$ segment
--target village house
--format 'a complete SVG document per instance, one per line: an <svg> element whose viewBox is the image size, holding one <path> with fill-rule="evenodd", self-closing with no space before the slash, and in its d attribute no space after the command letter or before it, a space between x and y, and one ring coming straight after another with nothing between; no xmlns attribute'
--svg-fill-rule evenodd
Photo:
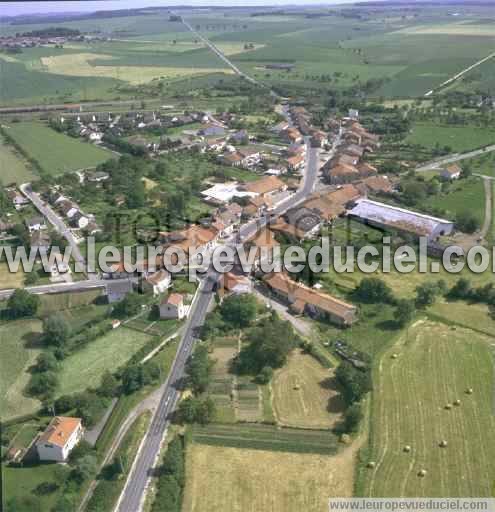
<svg viewBox="0 0 495 512"><path fill-rule="evenodd" d="M462 169L458 164L454 163L455 164L450 164L440 171L440 176L444 179L451 181L449 180L455 180L460 178L462 171Z"/></svg>
<svg viewBox="0 0 495 512"><path fill-rule="evenodd" d="M291 171L297 171L301 169L304 165L305 161L304 157L301 155L298 155L287 158L286 163L287 165L287 169Z"/></svg>
<svg viewBox="0 0 495 512"><path fill-rule="evenodd" d="M47 228L44 217L40 216L36 216L31 218L30 218L25 221L26 226L30 234L31 234L36 231L39 231Z"/></svg>
<svg viewBox="0 0 495 512"><path fill-rule="evenodd" d="M338 164L327 171L325 168L324 175L326 179L330 184L335 185L350 183L359 179L360 178L360 174L358 170L355 166L351 165L343 164Z"/></svg>
<svg viewBox="0 0 495 512"><path fill-rule="evenodd" d="M29 199L23 195L18 191L14 188L7 188L6 191L8 197L12 202L13 205L16 210L19 210L30 203Z"/></svg>
<svg viewBox="0 0 495 512"><path fill-rule="evenodd" d="M275 249L280 246L280 243L276 240L274 232L267 228L262 228L261 230L254 234L252 238L247 241L246 244L249 248L250 251L253 246L255 249L255 257L253 262L255 267L259 267L264 262L268 262L272 261L275 255Z"/></svg>
<svg viewBox="0 0 495 512"><path fill-rule="evenodd" d="M347 207L351 205L363 195L354 185L344 185L334 191L313 194L308 200L303 203L303 206L311 210L314 210L318 212L322 220L329 223L336 218L342 215L346 212Z"/></svg>
<svg viewBox="0 0 495 512"><path fill-rule="evenodd" d="M116 279L107 281L105 289L109 305L120 301L133 291L133 287L131 279L123 279L115 280Z"/></svg>
<svg viewBox="0 0 495 512"><path fill-rule="evenodd" d="M84 229L89 225L89 221L88 217L84 215L81 211L78 210L70 219L69 223L73 228L78 229Z"/></svg>
<svg viewBox="0 0 495 512"><path fill-rule="evenodd" d="M152 290L154 296L160 295L166 291L171 285L171 274L164 269L161 269L145 278L146 285L150 286Z"/></svg>
<svg viewBox="0 0 495 512"><path fill-rule="evenodd" d="M208 123L201 128L198 133L202 136L205 137L220 137L224 135L225 135L225 128L217 124L209 123Z"/></svg>
<svg viewBox="0 0 495 512"><path fill-rule="evenodd" d="M391 182L387 176L379 175L381 176L371 176L365 179L355 186L365 195L370 194L389 194L393 192L393 186Z"/></svg>
<svg viewBox="0 0 495 512"><path fill-rule="evenodd" d="M275 176L267 176L260 179L246 184L242 186L242 189L247 192L262 196L262 197L271 196L283 191L287 190L287 185L282 181Z"/></svg>
<svg viewBox="0 0 495 512"><path fill-rule="evenodd" d="M176 293L172 293L167 297L163 299L159 307L160 317L162 319L176 319L181 320L188 315L189 307L184 304L184 298L182 294Z"/></svg>
<svg viewBox="0 0 495 512"><path fill-rule="evenodd" d="M353 305L345 302L332 296L317 291L308 287L303 284L292 281L286 274L278 273L275 273L264 276L263 280L268 287L277 298L289 306L289 311L295 314L304 314L313 318L320 318L325 319L332 323L343 327L347 327L353 324L357 319L357 308Z"/></svg>
<svg viewBox="0 0 495 512"><path fill-rule="evenodd" d="M309 208L302 206L287 211L284 218L289 225L295 227L298 232L302 234L301 239L307 239L312 238L319 233L321 226L322 220L318 210Z"/></svg>
<svg viewBox="0 0 495 512"><path fill-rule="evenodd" d="M83 430L82 423L80 418L56 416L51 421L46 429L39 437L36 442L36 448L40 461L46 461L65 462L73 448L76 446L83 436Z"/></svg>
<svg viewBox="0 0 495 512"><path fill-rule="evenodd" d="M250 293L252 292L252 284L251 280L247 277L242 275L237 275L231 272L227 272L220 275L218 291L221 296L224 297L228 294L233 294L238 295Z"/></svg>
<svg viewBox="0 0 495 512"><path fill-rule="evenodd" d="M303 141L303 137L300 131L296 128L290 127L285 130L280 134L283 140L284 140L290 144L295 143L300 143Z"/></svg>

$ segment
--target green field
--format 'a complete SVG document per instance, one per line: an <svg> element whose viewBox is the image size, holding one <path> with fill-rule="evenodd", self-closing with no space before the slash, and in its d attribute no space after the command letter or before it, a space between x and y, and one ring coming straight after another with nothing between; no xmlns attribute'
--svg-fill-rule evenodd
<svg viewBox="0 0 495 512"><path fill-rule="evenodd" d="M85 347L64 359L60 373L59 394L68 394L83 390L90 386L97 387L103 374L108 370L115 370L125 363L153 337L124 327L121 327L89 343Z"/></svg>
<svg viewBox="0 0 495 512"><path fill-rule="evenodd" d="M299 453L309 453L334 454L337 449L337 439L331 432L318 430L302 430L285 428L281 429L276 427L265 425L245 424L229 425L211 424L207 426L194 426L192 430L192 438L197 443L218 446L252 449L281 451Z"/></svg>
<svg viewBox="0 0 495 512"><path fill-rule="evenodd" d="M456 215L468 211L475 215L481 227L485 214L485 195L483 181L479 178L473 177L468 180L459 180L453 184L448 193L444 193L431 197L422 203L422 206L431 209L440 210L443 217L455 221Z"/></svg>
<svg viewBox="0 0 495 512"><path fill-rule="evenodd" d="M461 153L495 143L495 129L466 125L467 126L449 125L441 125L426 123L417 123L412 126L412 131L404 141L409 144L417 144L432 149L438 144L440 147L449 146L452 153Z"/></svg>
<svg viewBox="0 0 495 512"><path fill-rule="evenodd" d="M40 401L25 396L24 391L30 379L29 368L35 361L42 349L38 344L41 331L41 322L37 320L21 320L7 322L0 327L0 408L2 420L34 412L40 407Z"/></svg>
<svg viewBox="0 0 495 512"><path fill-rule="evenodd" d="M495 465L495 419L493 415L493 351L490 345L493 339L462 328L453 329L445 324L419 320L385 353L375 373L371 420L371 437L369 446L361 455L362 465L359 472L358 495L368 496L441 497L469 497L492 496ZM447 410L446 405L460 399L460 405ZM376 462L374 469L363 467L370 461ZM419 477L418 472L423 469L427 471L426 477ZM447 447L441 448L438 443L447 440ZM472 395L465 394L468 387L474 390ZM403 452L406 445L412 447L409 453ZM392 353L396 353L398 358L391 358Z"/></svg>
<svg viewBox="0 0 495 512"><path fill-rule="evenodd" d="M96 146L57 132L42 123L29 122L11 123L5 130L30 157L38 161L40 166L46 173L54 175L83 168L93 167L107 160L113 156L111 152Z"/></svg>
<svg viewBox="0 0 495 512"><path fill-rule="evenodd" d="M0 135L0 183L4 185L12 183L22 183L36 179L36 175L30 169L29 165L21 155L19 155L13 147L6 145L4 140Z"/></svg>

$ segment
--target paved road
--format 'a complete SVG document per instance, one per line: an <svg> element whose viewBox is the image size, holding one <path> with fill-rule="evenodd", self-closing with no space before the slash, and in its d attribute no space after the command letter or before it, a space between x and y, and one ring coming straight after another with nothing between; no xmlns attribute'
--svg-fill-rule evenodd
<svg viewBox="0 0 495 512"><path fill-rule="evenodd" d="M482 64L488 60L495 57L495 52L494 52L482 59L476 62L463 70L442 83L438 86L427 92L424 96L427 97L431 96L434 92L452 83L460 78L465 74Z"/></svg>
<svg viewBox="0 0 495 512"><path fill-rule="evenodd" d="M177 388L185 374L185 364L193 349L196 329L202 325L214 294L214 286L219 276L214 270L210 270L206 278L200 283L200 289L182 338L179 344L178 351L156 412L136 459L116 508L117 512L137 512L141 510L152 469L159 454L162 441L170 424L170 416L176 406L180 393ZM276 208L270 215L280 215L302 202L313 192L318 172L318 150L310 147L309 138L306 138L307 150L307 158L306 167L300 189L293 195ZM230 239L227 243L241 243L247 240L262 226L268 222L269 218L265 217L256 221L246 224L241 227L237 236ZM337 139L335 146L339 143Z"/></svg>
<svg viewBox="0 0 495 512"><path fill-rule="evenodd" d="M212 270L201 283L198 295L189 318L173 364L171 372L164 387L161 399L150 426L134 464L116 509L121 512L137 512L141 509L150 474L160 450L163 438L170 423L170 417L174 410L180 395L180 385L185 373L185 364L193 349L196 331L202 324L213 296L213 288L219 276Z"/></svg>
<svg viewBox="0 0 495 512"><path fill-rule="evenodd" d="M185 364L193 349L196 331L204 322L209 306L213 299L215 285L220 276L211 268L207 275L200 284L200 290L194 303L173 364L171 372L163 389L163 394L150 426L135 460L123 491L115 508L119 512L139 512L142 507L151 472L154 466L160 451L162 441L170 424L170 417L176 406L180 393L177 386L185 376ZM311 147L309 137L305 137L305 142L307 146L305 170L299 190L276 207L268 216L246 224L241 227L238 234L227 241L228 244L242 243L251 237L274 215L278 216L302 202L313 192L317 179L319 167L319 150ZM212 43L192 29L190 25L183 20L184 24L199 37L221 58L241 76L246 76L231 63ZM291 124L287 109L285 106L283 112L287 119ZM340 141L336 139L332 152ZM250 77L245 77L255 83ZM277 96L272 90L273 96Z"/></svg>
<svg viewBox="0 0 495 512"><path fill-rule="evenodd" d="M456 162L482 155L495 151L495 144L479 149L464 153L451 155L420 166L415 169L418 172L433 170L437 169L445 165Z"/></svg>
<svg viewBox="0 0 495 512"><path fill-rule="evenodd" d="M84 269L86 269L86 264L85 259L80 250L77 241L69 228L65 223L48 204L43 201L38 194L33 191L30 184L26 183L19 186L21 191L33 204L36 208L55 228L67 241L70 245L72 250L72 258ZM87 273L88 280L98 280L98 275L95 273Z"/></svg>

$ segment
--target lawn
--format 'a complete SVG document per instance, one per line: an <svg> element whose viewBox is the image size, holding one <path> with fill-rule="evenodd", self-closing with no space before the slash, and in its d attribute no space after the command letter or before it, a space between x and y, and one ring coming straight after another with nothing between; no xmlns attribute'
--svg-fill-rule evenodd
<svg viewBox="0 0 495 512"><path fill-rule="evenodd" d="M22 498L28 496L36 499L39 505L39 510L51 510L60 494L62 489L62 477L67 475L70 469L58 464L45 464L36 466L16 467L2 465L2 474L4 497L6 503L12 498ZM39 496L33 493L37 486L45 482L53 482L60 486L55 492ZM8 508L9 512L15 510Z"/></svg>
<svg viewBox="0 0 495 512"><path fill-rule="evenodd" d="M57 132L42 123L32 122L11 123L6 132L13 137L16 141L30 157L38 161L42 169L49 174L54 175L83 168L93 167L113 157L113 153L94 145Z"/></svg>
<svg viewBox="0 0 495 512"><path fill-rule="evenodd" d="M29 165L22 156L18 154L14 148L5 144L5 140L0 136L0 183L4 185L12 183L24 183L36 179L37 176L30 170Z"/></svg>
<svg viewBox="0 0 495 512"><path fill-rule="evenodd" d="M312 356L297 351L290 356L286 365L282 369L277 370L271 382L274 412L279 423L288 426L310 428L332 428L341 418L344 405L339 395L333 375Z"/></svg>
<svg viewBox="0 0 495 512"><path fill-rule="evenodd" d="M414 123L412 130L405 140L407 144L417 144L432 149L438 144L441 147L449 146L452 153L461 153L491 144L495 143L495 129L468 125L464 126L452 125L440 125L428 123Z"/></svg>
<svg viewBox="0 0 495 512"><path fill-rule="evenodd" d="M369 496L440 497L473 497L492 496L495 465L495 418L493 414L493 383L494 375L491 338L460 328L453 329L445 324L421 320L410 327L385 354L375 374L371 419L371 436L369 447L361 453L362 466L359 472L358 495ZM458 399L461 405L446 409L446 404L451 404ZM375 461L375 469L364 468L368 461ZM424 468L428 472L422 479L417 473ZM438 447L442 440L447 441L447 448ZM409 453L403 452L406 444L412 449ZM473 388L473 394L466 394L467 388ZM398 358L391 357L394 352Z"/></svg>
<svg viewBox="0 0 495 512"><path fill-rule="evenodd" d="M5 289L18 288L23 286L24 280L24 274L21 268L16 272L10 272L6 263L0 263L0 289Z"/></svg>
<svg viewBox="0 0 495 512"><path fill-rule="evenodd" d="M333 496L352 496L352 461L326 455L291 453L208 446L194 443L188 446L186 460L186 484L182 511L187 512L230 512L234 511L307 512L322 512L328 509L328 497Z"/></svg>
<svg viewBox="0 0 495 512"><path fill-rule="evenodd" d="M108 370L113 371L125 363L141 348L152 339L152 336L123 327L121 327L89 343L85 347L71 355L63 361L60 375L59 394L68 394L83 390L90 386L97 387L103 374Z"/></svg>
<svg viewBox="0 0 495 512"><path fill-rule="evenodd" d="M37 343L41 333L41 322L37 320L21 320L4 323L0 328L0 408L2 420L34 412L39 408L40 401L24 396L24 390L30 379L29 368L35 361L41 350Z"/></svg>

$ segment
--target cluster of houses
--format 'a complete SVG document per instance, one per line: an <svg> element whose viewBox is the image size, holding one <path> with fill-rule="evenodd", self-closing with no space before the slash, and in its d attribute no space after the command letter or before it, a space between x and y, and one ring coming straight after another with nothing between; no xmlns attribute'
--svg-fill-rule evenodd
<svg viewBox="0 0 495 512"><path fill-rule="evenodd" d="M378 172L376 168L365 161L364 158L367 153L373 153L380 145L378 136L369 132L361 125L357 119L357 112L352 110L349 116L340 120L332 119L329 122L329 128L335 132L339 133L342 141L334 155L322 166L322 173L325 180L329 183L335 185L347 183L352 183L365 180L371 177L377 176Z"/></svg>
<svg viewBox="0 0 495 512"><path fill-rule="evenodd" d="M85 214L75 202L63 195L60 191L53 187L44 197L59 213L63 217L67 220L71 228L78 230L82 230L89 235L93 235L101 230L94 221L94 216L91 214Z"/></svg>

